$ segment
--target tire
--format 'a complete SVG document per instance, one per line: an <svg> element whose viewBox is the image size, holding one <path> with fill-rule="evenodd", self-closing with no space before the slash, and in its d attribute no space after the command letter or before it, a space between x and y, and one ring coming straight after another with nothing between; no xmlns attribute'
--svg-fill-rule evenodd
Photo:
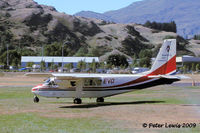
<svg viewBox="0 0 200 133"><path fill-rule="evenodd" d="M39 102L39 98L37 97L38 96L34 97L33 101L35 102L33 103L38 103Z"/></svg>
<svg viewBox="0 0 200 133"><path fill-rule="evenodd" d="M96 102L99 103L103 103L104 102L104 98L102 97L98 98L97 98Z"/></svg>
<svg viewBox="0 0 200 133"><path fill-rule="evenodd" d="M83 101L79 98L75 98L74 100L74 104L81 104L82 102Z"/></svg>

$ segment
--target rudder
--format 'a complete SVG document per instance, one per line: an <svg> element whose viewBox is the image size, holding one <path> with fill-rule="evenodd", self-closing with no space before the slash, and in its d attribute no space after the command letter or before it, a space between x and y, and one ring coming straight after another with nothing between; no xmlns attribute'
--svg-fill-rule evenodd
<svg viewBox="0 0 200 133"><path fill-rule="evenodd" d="M158 54L152 67L150 71L150 74L147 75L171 75L176 72L176 39L166 39L168 40L164 40L164 42Z"/></svg>

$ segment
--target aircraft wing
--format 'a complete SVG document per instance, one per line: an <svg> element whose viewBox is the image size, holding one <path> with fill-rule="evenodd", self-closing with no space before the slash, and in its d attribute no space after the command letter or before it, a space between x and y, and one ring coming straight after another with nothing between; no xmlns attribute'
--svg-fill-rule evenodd
<svg viewBox="0 0 200 133"><path fill-rule="evenodd" d="M34 77L56 77L57 79L64 80L71 80L75 79L74 80L90 78L100 79L102 76L99 74L95 74L81 73L83 74L77 73L26 73L25 76Z"/></svg>
<svg viewBox="0 0 200 133"><path fill-rule="evenodd" d="M70 74L64 73L53 73L52 75L58 79L63 80L74 80L72 79L76 80L81 79L85 79L89 78L92 79L90 78L95 79L99 79L103 76L100 76L100 74L82 74L74 73L72 74L68 73Z"/></svg>
<svg viewBox="0 0 200 133"><path fill-rule="evenodd" d="M25 76L34 77L49 77L53 76L52 73L26 73Z"/></svg>

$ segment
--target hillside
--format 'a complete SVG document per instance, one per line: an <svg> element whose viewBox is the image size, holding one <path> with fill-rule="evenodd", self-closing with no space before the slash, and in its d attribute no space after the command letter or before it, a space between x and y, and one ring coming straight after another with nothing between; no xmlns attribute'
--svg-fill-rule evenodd
<svg viewBox="0 0 200 133"><path fill-rule="evenodd" d="M142 24L146 22L148 19L149 21L166 22L175 21L178 26L178 34L186 38L190 38L194 36L196 34L200 34L200 18L199 20L200 14L199 15L200 8L200 4L199 0L168 0L145 0L138 2L134 2L134 3L128 6L118 10L113 11L109 11L102 14L95 15L95 13L87 12L81 12L74 15L78 16L101 19L108 21L113 21L117 23L137 23Z"/></svg>
<svg viewBox="0 0 200 133"><path fill-rule="evenodd" d="M118 24L110 23L100 20L77 17L57 12L55 8L43 5L39 5L32 0L0 0L0 37L1 41L0 54L1 63L6 64L6 54L7 44L9 47L10 63L16 63L20 61L20 56L33 55L41 55L42 47L44 47L46 56L61 56L63 46L64 51L64 56L99 56L104 61L108 55L115 53L123 54L130 58L135 55L139 54L140 50L145 49L157 49L159 45L162 43L165 38L178 38L178 54L193 54L186 49L189 43L174 33L155 30L147 28L137 24Z"/></svg>

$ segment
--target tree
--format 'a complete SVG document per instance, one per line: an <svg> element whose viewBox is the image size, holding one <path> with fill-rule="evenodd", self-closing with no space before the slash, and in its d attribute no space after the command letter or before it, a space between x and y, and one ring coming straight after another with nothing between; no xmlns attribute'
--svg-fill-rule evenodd
<svg viewBox="0 0 200 133"><path fill-rule="evenodd" d="M92 68L92 72L96 73L94 72L96 72L97 64L94 58L91 64L90 65L91 70Z"/></svg>
<svg viewBox="0 0 200 133"><path fill-rule="evenodd" d="M89 54L95 57L97 57L101 56L99 49L95 47L93 47L90 52Z"/></svg>
<svg viewBox="0 0 200 133"><path fill-rule="evenodd" d="M33 62L29 62L25 65L28 67L32 67L34 63Z"/></svg>
<svg viewBox="0 0 200 133"><path fill-rule="evenodd" d="M9 64L14 66L18 66L20 64L20 60L21 56L20 55L17 51L18 50L10 50L8 51L9 59ZM0 60L2 64L6 65L7 63L7 51L6 51L0 56Z"/></svg>
<svg viewBox="0 0 200 133"><path fill-rule="evenodd" d="M200 67L200 65L198 64L196 64L196 71L199 71Z"/></svg>
<svg viewBox="0 0 200 133"><path fill-rule="evenodd" d="M144 26L149 27L151 26L151 22L150 21L146 21L146 24L145 22Z"/></svg>
<svg viewBox="0 0 200 133"><path fill-rule="evenodd" d="M188 68L187 69L187 65L184 65L183 68L183 72L186 73Z"/></svg>
<svg viewBox="0 0 200 133"><path fill-rule="evenodd" d="M110 64L106 63L106 69L111 69L112 68L112 64Z"/></svg>
<svg viewBox="0 0 200 133"><path fill-rule="evenodd" d="M101 69L105 69L105 63L104 62L100 62L100 67Z"/></svg>
<svg viewBox="0 0 200 133"><path fill-rule="evenodd" d="M29 35L23 35L20 41L20 43L22 47L26 46L30 46L30 44L33 44L35 40L34 39L34 38Z"/></svg>
<svg viewBox="0 0 200 133"><path fill-rule="evenodd" d="M126 57L124 55L114 54L112 55L110 55L107 60L107 63L116 66L114 67L118 67L122 65L123 66L126 68L128 67L128 63Z"/></svg>
<svg viewBox="0 0 200 133"><path fill-rule="evenodd" d="M73 68L73 63L67 63L69 64L65 64L64 67L65 67L69 70Z"/></svg>
<svg viewBox="0 0 200 133"><path fill-rule="evenodd" d="M23 49L18 48L20 49L18 51L20 52L21 56L36 56L36 54L33 50L25 48Z"/></svg>
<svg viewBox="0 0 200 133"><path fill-rule="evenodd" d="M78 68L81 70L86 69L86 62L81 60L81 61L78 62L77 67Z"/></svg>
<svg viewBox="0 0 200 133"><path fill-rule="evenodd" d="M41 61L40 65L41 67L41 71L45 70L46 65L45 62L46 61Z"/></svg>
<svg viewBox="0 0 200 133"><path fill-rule="evenodd" d="M53 70L57 70L58 69L58 65L56 64L53 65Z"/></svg>
<svg viewBox="0 0 200 133"><path fill-rule="evenodd" d="M139 66L142 67L147 66L145 67L150 67L151 65L152 51L150 50L145 49L145 50L140 51L139 56L139 60L140 58L139 62Z"/></svg>
<svg viewBox="0 0 200 133"><path fill-rule="evenodd" d="M175 21L171 21L170 23L161 23L155 22L155 21L151 23L152 22L148 21L144 24L144 26L154 29L166 31L172 32L176 33L177 31L177 27Z"/></svg>
<svg viewBox="0 0 200 133"><path fill-rule="evenodd" d="M131 67L138 67L138 65L137 56L135 54L132 58L132 62Z"/></svg>
<svg viewBox="0 0 200 133"><path fill-rule="evenodd" d="M200 40L200 35L194 35L194 40Z"/></svg>
<svg viewBox="0 0 200 133"><path fill-rule="evenodd" d="M122 42L122 44L123 48L119 50L122 52L130 56L132 56L136 54L139 54L139 51L143 49L150 48L150 46L145 44L140 41L137 37L133 39L131 36L127 36Z"/></svg>
<svg viewBox="0 0 200 133"><path fill-rule="evenodd" d="M44 54L47 56L62 56L62 49L63 51L63 55L65 56L69 55L70 51L70 49L69 49L67 44L62 45L64 44L57 42L54 43L50 44L51 45L46 45L44 49Z"/></svg>
<svg viewBox="0 0 200 133"><path fill-rule="evenodd" d="M62 44L60 43L55 42L55 43L48 45L45 46L44 50L44 54L47 56L62 56Z"/></svg>
<svg viewBox="0 0 200 133"><path fill-rule="evenodd" d="M192 69L191 67L192 71L195 71L196 68L194 63L192 63Z"/></svg>
<svg viewBox="0 0 200 133"><path fill-rule="evenodd" d="M82 46L75 55L75 56L79 57L84 56L88 53L88 50L86 46Z"/></svg>

